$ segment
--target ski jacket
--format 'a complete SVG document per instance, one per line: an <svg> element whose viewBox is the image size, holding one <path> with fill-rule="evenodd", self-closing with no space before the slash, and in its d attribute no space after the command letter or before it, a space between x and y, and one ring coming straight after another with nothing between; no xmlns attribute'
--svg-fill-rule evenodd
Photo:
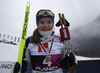
<svg viewBox="0 0 100 73"><path fill-rule="evenodd" d="M61 59L63 59L65 55L65 50L64 46L65 47L61 41L60 37L55 35L54 35L48 39L41 38L41 46L40 44L36 44L32 43L32 36L28 37L26 41L26 48L24 52L24 56L23 59L26 63L30 63L31 62L32 69L32 73L63 73L61 66ZM50 59L47 63L46 59L47 61L46 57L49 56Z"/></svg>

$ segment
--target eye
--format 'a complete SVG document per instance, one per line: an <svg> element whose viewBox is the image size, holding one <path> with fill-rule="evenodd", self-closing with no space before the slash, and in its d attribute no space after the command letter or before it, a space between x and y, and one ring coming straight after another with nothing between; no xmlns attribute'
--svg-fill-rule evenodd
<svg viewBox="0 0 100 73"><path fill-rule="evenodd" d="M44 21L40 21L40 24L44 24Z"/></svg>
<svg viewBox="0 0 100 73"><path fill-rule="evenodd" d="M52 24L52 21L51 20L46 23L51 24Z"/></svg>
<svg viewBox="0 0 100 73"><path fill-rule="evenodd" d="M51 24L53 22L48 22L48 24Z"/></svg>

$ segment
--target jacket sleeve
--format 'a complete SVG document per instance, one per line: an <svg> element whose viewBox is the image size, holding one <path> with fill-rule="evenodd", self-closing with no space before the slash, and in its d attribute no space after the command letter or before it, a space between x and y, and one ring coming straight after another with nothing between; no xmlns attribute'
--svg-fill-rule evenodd
<svg viewBox="0 0 100 73"><path fill-rule="evenodd" d="M26 43L24 49L22 62L22 68L21 73L26 73L24 72L28 70L26 69L28 64L24 59L26 58L26 54L25 56L28 46L29 42L29 36L26 40Z"/></svg>
<svg viewBox="0 0 100 73"><path fill-rule="evenodd" d="M65 45L62 43L61 55L61 61L65 56L66 52Z"/></svg>
<svg viewBox="0 0 100 73"><path fill-rule="evenodd" d="M26 40L26 41L23 54L23 58L25 58L25 53L29 43L29 36Z"/></svg>

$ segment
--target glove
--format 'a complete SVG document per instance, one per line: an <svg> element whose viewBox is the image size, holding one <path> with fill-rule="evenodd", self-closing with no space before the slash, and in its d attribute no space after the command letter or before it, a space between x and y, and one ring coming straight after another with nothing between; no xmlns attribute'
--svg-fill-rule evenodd
<svg viewBox="0 0 100 73"><path fill-rule="evenodd" d="M61 67L64 68L68 69L69 68L68 63L69 62L70 67L73 67L74 64L74 67L77 63L77 61L74 53L70 53L68 57L66 54L65 59L64 57L61 61Z"/></svg>
<svg viewBox="0 0 100 73"><path fill-rule="evenodd" d="M20 65L20 63L17 62L12 66L12 73L18 73L21 70L21 73L25 73L25 71L27 71L26 67L27 67L27 63L23 59L22 66ZM21 67L22 67L22 68Z"/></svg>
<svg viewBox="0 0 100 73"><path fill-rule="evenodd" d="M24 73L28 70L26 69L28 64L27 62L23 60L22 62L22 66L21 73Z"/></svg>
<svg viewBox="0 0 100 73"><path fill-rule="evenodd" d="M73 64L75 66L77 64L77 60L75 54L74 53L70 53L69 57L69 61L72 68Z"/></svg>
<svg viewBox="0 0 100 73"><path fill-rule="evenodd" d="M20 71L21 65L17 62L13 64L12 69L12 73L18 73Z"/></svg>
<svg viewBox="0 0 100 73"><path fill-rule="evenodd" d="M70 25L70 24L65 18L66 24L66 26L69 27ZM58 27L62 24L60 24L60 19L56 24L57 28ZM63 24L64 24L64 23L63 22Z"/></svg>

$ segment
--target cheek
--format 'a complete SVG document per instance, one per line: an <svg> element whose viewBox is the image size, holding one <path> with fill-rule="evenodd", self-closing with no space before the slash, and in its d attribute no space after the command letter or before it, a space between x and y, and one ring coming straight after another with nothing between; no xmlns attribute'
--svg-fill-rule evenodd
<svg viewBox="0 0 100 73"><path fill-rule="evenodd" d="M39 25L38 24L38 29L41 30L43 26Z"/></svg>
<svg viewBox="0 0 100 73"><path fill-rule="evenodd" d="M55 26L53 24L49 26L52 28Z"/></svg>
<svg viewBox="0 0 100 73"><path fill-rule="evenodd" d="M52 24L49 25L49 23L47 26L39 24L38 25L38 29L41 30L45 28L47 28L51 30L53 29L54 25Z"/></svg>
<svg viewBox="0 0 100 73"><path fill-rule="evenodd" d="M53 28L53 26L50 27Z"/></svg>

